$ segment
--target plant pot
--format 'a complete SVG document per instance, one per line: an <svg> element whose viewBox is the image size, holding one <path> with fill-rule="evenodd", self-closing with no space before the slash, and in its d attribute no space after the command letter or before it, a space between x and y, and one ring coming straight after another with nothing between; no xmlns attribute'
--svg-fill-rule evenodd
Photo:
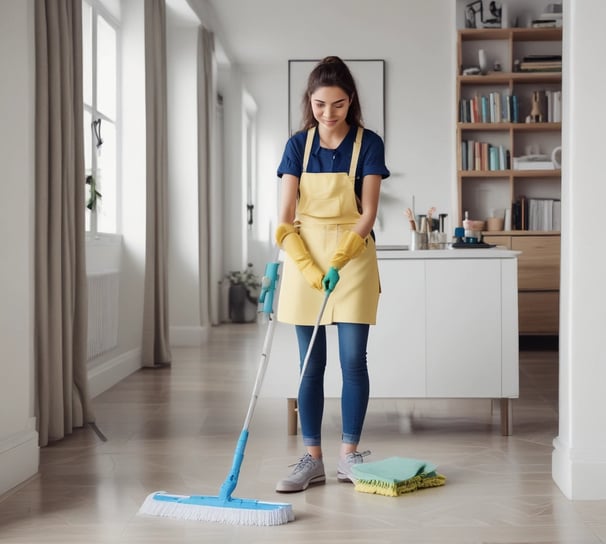
<svg viewBox="0 0 606 544"><path fill-rule="evenodd" d="M247 315L251 314L247 310L247 306L250 304L255 304L255 300L251 298L250 294L245 286L241 284L231 284L229 288L228 297L228 308L230 321L234 323L244 323L254 321L254 319L247 319Z"/></svg>

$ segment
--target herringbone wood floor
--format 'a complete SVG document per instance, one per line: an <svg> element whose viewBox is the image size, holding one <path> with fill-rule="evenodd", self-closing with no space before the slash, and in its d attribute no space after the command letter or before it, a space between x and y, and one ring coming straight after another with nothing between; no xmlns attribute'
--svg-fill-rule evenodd
<svg viewBox="0 0 606 544"><path fill-rule="evenodd" d="M233 451L246 413L265 329L259 324L224 325L213 329L208 344L199 349L174 349L172 368L139 371L94 400L98 424L109 440L103 443L88 429L79 430L68 438L41 451L40 475L0 501L0 542L21 543L273 543L500 543L532 543L593 544L606 542L606 502L568 502L551 479L552 440L557 435L557 351L521 351L520 398L514 402L514 436L501 437L497 404L487 400L371 400L361 448L372 450L371 460L397 455L427 459L437 464L448 479L445 486L393 498L357 493L351 485L337 483L335 474L340 428L339 401L329 400L325 411L324 443L327 483L298 494L276 495L274 486L303 451L298 437L287 435L286 400L261 398L254 416L240 479L234 496L292 503L296 521L277 527L246 527L139 517L135 514L147 494L158 489L181 494L216 494L230 467ZM293 362L269 361L273 364L297 364Z"/></svg>

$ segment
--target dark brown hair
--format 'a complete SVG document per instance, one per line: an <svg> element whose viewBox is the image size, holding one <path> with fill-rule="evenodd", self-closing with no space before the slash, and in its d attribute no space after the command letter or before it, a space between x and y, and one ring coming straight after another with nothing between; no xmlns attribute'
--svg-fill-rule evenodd
<svg viewBox="0 0 606 544"><path fill-rule="evenodd" d="M321 60L314 68L311 72L308 78L307 87L302 100L302 108L303 112L302 121L302 130L306 130L315 126L318 124L313 115L311 104L311 96L318 88L325 87L339 87L346 93L351 101L346 119L346 122L351 126L363 126L362 119L361 109L355 81L348 67L339 57L333 56L328 56Z"/></svg>

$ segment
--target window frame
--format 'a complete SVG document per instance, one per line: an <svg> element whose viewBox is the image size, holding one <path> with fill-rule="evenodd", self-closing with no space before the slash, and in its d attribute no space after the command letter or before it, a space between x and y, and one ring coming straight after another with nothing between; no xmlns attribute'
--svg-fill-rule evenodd
<svg viewBox="0 0 606 544"><path fill-rule="evenodd" d="M105 236L120 235L122 228L121 214L122 206L121 198L122 144L122 129L121 122L122 100L121 92L122 84L121 55L121 29L120 22L103 4L101 0L82 0L82 4L90 7L92 13L91 60L91 92L92 104L88 104L83 100L83 114L88 114L93 122L100 118L102 128L104 123L113 125L115 129L115 192L116 196L115 203L115 230L111 232L98 230L98 212L91 210L89 224L86 233L89 237L95 238L101 235ZM98 80L98 17L102 17L108 25L114 29L116 37L115 74L115 119L112 119L98 110L97 84ZM95 144L95 139L92 133L92 126L82 128L91 131L90 152L90 164L86 171L86 175L90 174L97 175L98 169L98 155Z"/></svg>

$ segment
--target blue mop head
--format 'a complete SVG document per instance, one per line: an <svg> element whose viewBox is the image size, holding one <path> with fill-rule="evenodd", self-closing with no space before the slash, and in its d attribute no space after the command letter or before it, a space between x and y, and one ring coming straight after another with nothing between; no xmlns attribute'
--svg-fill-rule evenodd
<svg viewBox="0 0 606 544"><path fill-rule="evenodd" d="M248 430L243 428L235 450L231 469L222 485L218 496L189 495L180 495L170 494L163 491L155 492L148 495L139 510L138 514L144 515L165 517L183 520L206 521L237 525L280 525L294 520L294 515L291 504L265 502L253 499L232 498L231 494L236 487L248 436Z"/></svg>
<svg viewBox="0 0 606 544"><path fill-rule="evenodd" d="M237 525L248 525L267 526L280 525L295 520L291 504L266 502L250 499L228 498L223 499L217 496L190 495L192 496L174 495L161 491L149 494L137 514L142 515L157 516L183 520L206 521Z"/></svg>

